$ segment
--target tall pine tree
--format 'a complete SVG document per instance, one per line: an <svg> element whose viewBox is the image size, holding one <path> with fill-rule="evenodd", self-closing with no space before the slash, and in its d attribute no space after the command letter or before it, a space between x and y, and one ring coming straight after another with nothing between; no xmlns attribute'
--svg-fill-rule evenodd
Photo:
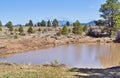
<svg viewBox="0 0 120 78"><path fill-rule="evenodd" d="M99 10L101 13L101 17L103 17L106 21L107 26L112 27L115 25L115 21L114 20L115 16L119 13L120 9L120 2L119 4L118 0L106 0L106 3L102 4L100 10Z"/></svg>

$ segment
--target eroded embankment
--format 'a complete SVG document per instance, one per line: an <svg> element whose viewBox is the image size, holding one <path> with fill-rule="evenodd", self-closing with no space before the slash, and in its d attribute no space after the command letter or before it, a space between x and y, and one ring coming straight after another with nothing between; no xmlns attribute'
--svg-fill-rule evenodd
<svg viewBox="0 0 120 78"><path fill-rule="evenodd" d="M53 37L37 38L21 39L17 40L5 41L0 42L0 58L2 58L10 56L14 54L26 52L38 50L46 48L58 46L63 45L69 44L82 43L106 43L111 41L111 39L109 38L95 38L87 37L77 36L73 36L71 37Z"/></svg>

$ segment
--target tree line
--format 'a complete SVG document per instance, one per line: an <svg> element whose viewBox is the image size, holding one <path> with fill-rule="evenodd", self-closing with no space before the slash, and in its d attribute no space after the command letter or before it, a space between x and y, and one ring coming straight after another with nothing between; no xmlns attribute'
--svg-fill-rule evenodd
<svg viewBox="0 0 120 78"><path fill-rule="evenodd" d="M61 28L63 29L59 29L61 30L57 33L63 35L68 35L71 31L71 33L76 34L82 35L82 33L85 29L85 27L82 27L79 21L77 20L73 23L73 27L72 30L67 28L70 26L70 23L71 22L67 21L65 26L63 27ZM30 21L23 26L25 26L29 27L27 31L30 35L31 34L35 32L33 27L37 26L37 27L54 27L55 28L59 26L58 21L59 20L55 19L54 20L52 23L49 19L47 22L43 20L40 22L38 22L35 26L32 21L33 20L28 20ZM5 25L9 30L10 31L14 31L14 27L12 22L10 21L5 24ZM24 27L21 25L20 25L18 30L15 31L19 31L19 33L20 35L24 34ZM2 26L2 22L0 20L0 26L1 26ZM39 28L38 31L41 31L41 29ZM2 32L2 28L0 27L0 28Z"/></svg>
<svg viewBox="0 0 120 78"><path fill-rule="evenodd" d="M30 21L23 26L39 26L46 27L44 26L50 27L54 26L52 27L58 27L59 25L59 21L56 19L52 20L54 21L47 20L49 21L42 20L41 22L37 22L35 25L32 20L28 20ZM13 23L10 21L5 24L6 27L13 26ZM66 23L66 26L70 26L70 22L68 20ZM0 22L0 26L3 26L1 20Z"/></svg>

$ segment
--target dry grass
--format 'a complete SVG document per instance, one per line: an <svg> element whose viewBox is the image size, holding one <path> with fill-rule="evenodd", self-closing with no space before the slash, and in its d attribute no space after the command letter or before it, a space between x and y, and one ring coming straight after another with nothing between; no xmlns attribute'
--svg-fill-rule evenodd
<svg viewBox="0 0 120 78"><path fill-rule="evenodd" d="M120 78L120 67L116 67L105 69L85 69L73 68L69 68L61 66L41 66L25 65L24 65L6 64L8 63L4 64L0 64L0 78Z"/></svg>
<svg viewBox="0 0 120 78"><path fill-rule="evenodd" d="M70 73L69 68L63 67L59 67L45 66L37 66L23 65L0 65L0 78L75 78L75 74L77 73L73 72L71 72Z"/></svg>

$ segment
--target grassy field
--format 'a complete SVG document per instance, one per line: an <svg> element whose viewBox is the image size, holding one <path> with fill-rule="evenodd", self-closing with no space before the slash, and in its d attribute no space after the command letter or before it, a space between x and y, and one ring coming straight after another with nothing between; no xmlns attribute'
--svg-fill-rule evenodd
<svg viewBox="0 0 120 78"><path fill-rule="evenodd" d="M0 64L0 78L106 78L104 77L109 78L119 78L120 76L120 67L116 67L107 69L83 69L73 68L69 68L62 66L56 66L58 67L50 66L39 66L27 65L23 65L7 64Z"/></svg>
<svg viewBox="0 0 120 78"><path fill-rule="evenodd" d="M21 65L0 65L0 78L77 78L73 75L77 74L75 72L71 72L70 73L69 68L62 67L58 67L44 66L35 66Z"/></svg>

